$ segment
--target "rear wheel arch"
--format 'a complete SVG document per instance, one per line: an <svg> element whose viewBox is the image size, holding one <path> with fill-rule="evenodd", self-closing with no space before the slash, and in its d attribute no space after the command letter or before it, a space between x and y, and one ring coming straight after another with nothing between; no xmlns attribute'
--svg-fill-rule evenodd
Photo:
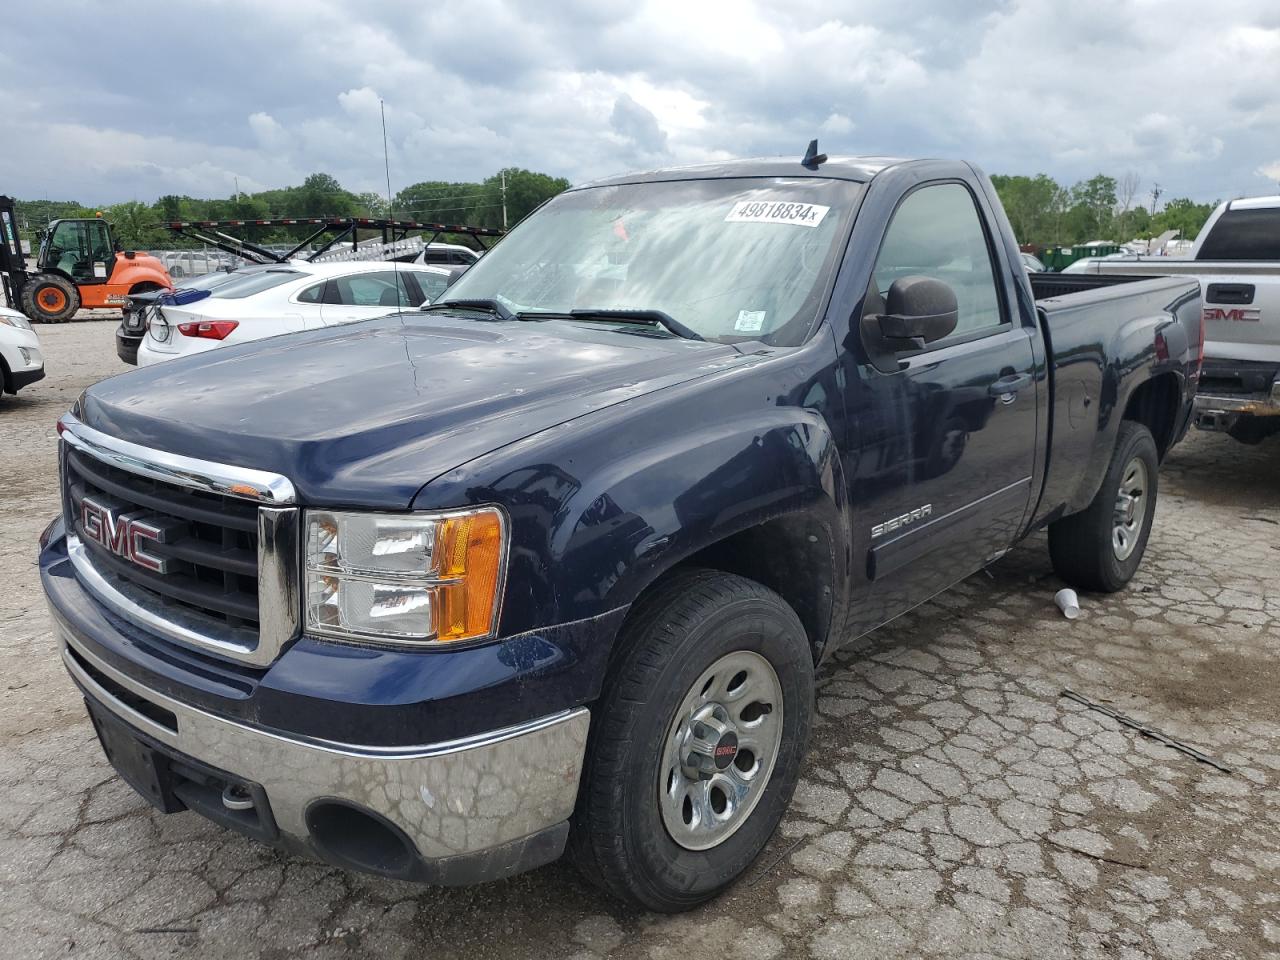
<svg viewBox="0 0 1280 960"><path fill-rule="evenodd" d="M1177 427L1181 394L1181 383L1177 374L1169 370L1137 385L1127 398L1122 420L1136 422L1147 428L1155 442L1159 458L1163 459L1172 445Z"/></svg>

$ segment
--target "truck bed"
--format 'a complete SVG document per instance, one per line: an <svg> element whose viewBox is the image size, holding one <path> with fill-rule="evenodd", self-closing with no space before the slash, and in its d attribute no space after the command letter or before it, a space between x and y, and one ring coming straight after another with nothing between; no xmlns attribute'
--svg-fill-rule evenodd
<svg viewBox="0 0 1280 960"><path fill-rule="evenodd" d="M1136 256L1110 259L1097 259L1086 265L1082 273L1074 275L1111 275L1118 274L1153 276L1205 275L1274 276L1280 273L1280 265L1273 261L1241 261L1201 260L1179 257Z"/></svg>
<svg viewBox="0 0 1280 960"><path fill-rule="evenodd" d="M1030 280L1051 362L1048 373L1051 414L1045 479L1036 522L1046 522L1053 505L1065 505L1068 513L1083 509L1094 497L1124 411L1115 409L1120 380L1132 371L1108 363L1110 358L1129 357L1150 368L1153 377L1165 370L1175 371L1199 349L1200 297L1196 280L1162 277L1031 274ZM1152 342L1164 344L1164 350L1151 351Z"/></svg>
<svg viewBox="0 0 1280 960"><path fill-rule="evenodd" d="M1029 274L1033 294L1037 302L1042 300L1059 297L1109 286L1152 279L1149 275L1095 274L1041 272Z"/></svg>

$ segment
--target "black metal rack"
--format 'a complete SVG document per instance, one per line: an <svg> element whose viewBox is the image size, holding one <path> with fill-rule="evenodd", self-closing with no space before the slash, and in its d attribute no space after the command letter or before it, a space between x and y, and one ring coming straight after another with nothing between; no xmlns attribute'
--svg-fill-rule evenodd
<svg viewBox="0 0 1280 960"><path fill-rule="evenodd" d="M160 225L177 235L216 247L237 256L259 263L280 263L299 257L309 260L331 250L349 238L354 251L358 249L360 231L380 232L384 244L389 245L404 240L412 232L431 233L430 244L443 234L459 234L472 238L481 250L487 249L483 239L497 239L505 233L500 229L467 225L374 218L297 217L286 218L186 221L168 221ZM313 227L314 231L284 254L275 253L255 243L226 233L227 229L291 227ZM328 234L333 234L317 249L309 250L310 246Z"/></svg>

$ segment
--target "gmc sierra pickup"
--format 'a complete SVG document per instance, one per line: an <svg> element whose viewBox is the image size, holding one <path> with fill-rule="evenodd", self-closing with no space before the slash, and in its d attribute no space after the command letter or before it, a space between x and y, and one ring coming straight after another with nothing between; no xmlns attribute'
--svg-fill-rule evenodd
<svg viewBox="0 0 1280 960"><path fill-rule="evenodd" d="M1200 295L1195 281L1157 278L1038 298L990 182L965 162L828 159L811 150L803 161L748 160L620 177L563 192L518 226L451 288L447 301L355 325L283 336L118 376L89 388L59 423L63 512L41 537L40 568L65 666L83 694L105 752L121 776L162 811L192 810L250 836L351 869L446 885L506 876L570 853L590 878L624 900L655 910L683 910L716 895L745 871L776 829L796 784L810 729L815 671L835 650L979 570L1032 531L1046 528L1055 570L1079 589L1117 591L1135 574L1152 525L1160 459L1187 430L1200 362Z"/></svg>
<svg viewBox="0 0 1280 960"><path fill-rule="evenodd" d="M1142 257L1090 261L1085 272L1104 275L1147 276L1160 275L1195 278L1202 285L1205 335L1205 361L1195 405L1197 427L1222 431L1242 442L1254 444L1280 433L1280 195L1232 200L1218 206L1198 234L1188 258Z"/></svg>

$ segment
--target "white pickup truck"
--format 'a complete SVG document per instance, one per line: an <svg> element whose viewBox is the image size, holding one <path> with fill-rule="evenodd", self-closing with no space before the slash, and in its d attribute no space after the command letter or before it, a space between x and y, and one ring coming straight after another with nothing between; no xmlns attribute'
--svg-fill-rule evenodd
<svg viewBox="0 0 1280 960"><path fill-rule="evenodd" d="M1269 435L1280 434L1280 195L1234 200L1219 205L1198 234L1188 258L1158 257L1117 258L1092 260L1081 272L1098 274L1194 276L1200 281L1203 298L1205 357L1195 408L1198 427L1223 431L1245 443L1257 443Z"/></svg>

